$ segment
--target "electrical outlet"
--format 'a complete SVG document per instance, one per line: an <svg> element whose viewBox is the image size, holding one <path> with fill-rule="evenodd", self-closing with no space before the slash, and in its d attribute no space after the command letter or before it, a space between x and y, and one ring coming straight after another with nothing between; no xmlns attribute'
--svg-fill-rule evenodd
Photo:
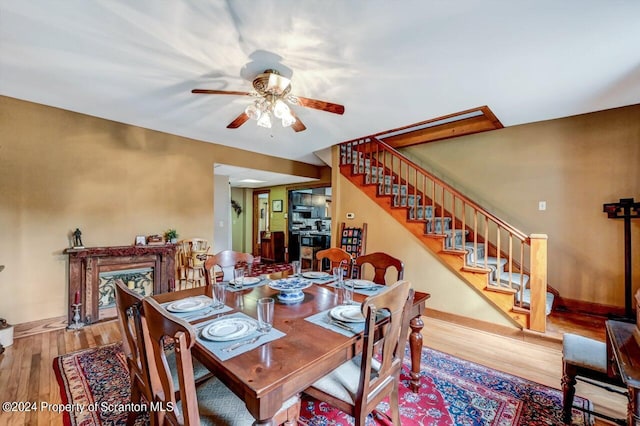
<svg viewBox="0 0 640 426"><path fill-rule="evenodd" d="M541 211L545 211L546 209L546 201L539 201L538 210Z"/></svg>

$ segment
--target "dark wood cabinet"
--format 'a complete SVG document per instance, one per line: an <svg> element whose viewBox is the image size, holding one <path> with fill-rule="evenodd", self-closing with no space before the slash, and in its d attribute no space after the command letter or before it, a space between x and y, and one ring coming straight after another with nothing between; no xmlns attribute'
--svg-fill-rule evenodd
<svg viewBox="0 0 640 426"><path fill-rule="evenodd" d="M277 231L271 232L261 231L261 257L263 262L285 262L285 240L283 231Z"/></svg>

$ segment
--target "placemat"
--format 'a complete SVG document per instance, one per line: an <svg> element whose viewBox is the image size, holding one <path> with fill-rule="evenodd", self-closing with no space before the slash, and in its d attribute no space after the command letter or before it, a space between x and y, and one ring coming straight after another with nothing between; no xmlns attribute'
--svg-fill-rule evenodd
<svg viewBox="0 0 640 426"><path fill-rule="evenodd" d="M363 332L365 326L364 322L358 323L344 323L347 324L343 326L335 324L330 316L330 309L315 314L311 316L305 318L305 320L320 326L349 337L351 337L356 334ZM346 329L350 328L351 330Z"/></svg>
<svg viewBox="0 0 640 426"><path fill-rule="evenodd" d="M325 277L313 278L304 278L307 279L315 284L323 285L335 282L335 277L334 279L333 275L329 275Z"/></svg>
<svg viewBox="0 0 640 426"><path fill-rule="evenodd" d="M203 299L207 303L207 307L195 311L176 313L178 312L172 312L167 310L168 313L174 316L185 320L191 322L206 317L217 314L221 314L233 310L233 308L225 305L219 308L214 308L210 305L214 302L210 297L203 295L199 296L191 297L188 298ZM180 299L169 302L163 303L162 302L161 306L166 309L166 306L179 300L183 300L184 299Z"/></svg>
<svg viewBox="0 0 640 426"><path fill-rule="evenodd" d="M256 321L255 319L241 312L236 313L224 316L199 324L196 328L197 341L221 360L224 361L246 352L254 349L264 344L279 339L287 334L273 328L267 333L256 332L238 339L234 340L220 342L207 340L201 337L201 330L207 325L222 318L231 318L235 317L242 318L248 318ZM228 352L223 351L223 349L240 342L246 341L260 334L263 334L256 342L243 345L232 351Z"/></svg>
<svg viewBox="0 0 640 426"><path fill-rule="evenodd" d="M362 294L363 295L370 296L376 294L386 287L385 285L376 284L372 282L371 287L360 289L354 288L354 293ZM329 287L337 288L337 283L333 283L329 285L327 286Z"/></svg>
<svg viewBox="0 0 640 426"><path fill-rule="evenodd" d="M226 284L227 286L227 291L234 292L242 291L244 290L251 289L262 286L268 283L270 280L263 278L259 281L259 282L251 284L244 284L242 288L238 288L231 284L227 281L223 281L222 284Z"/></svg>

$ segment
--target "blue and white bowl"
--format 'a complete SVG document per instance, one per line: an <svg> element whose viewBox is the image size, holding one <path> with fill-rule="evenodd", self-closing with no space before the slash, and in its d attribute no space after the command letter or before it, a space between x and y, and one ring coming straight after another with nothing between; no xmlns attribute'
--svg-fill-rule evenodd
<svg viewBox="0 0 640 426"><path fill-rule="evenodd" d="M303 290L311 286L313 283L309 280L302 278L294 277L292 278L288 278L276 280L269 283L269 287L280 292L278 295L278 299L283 303L292 303L302 301L304 298Z"/></svg>

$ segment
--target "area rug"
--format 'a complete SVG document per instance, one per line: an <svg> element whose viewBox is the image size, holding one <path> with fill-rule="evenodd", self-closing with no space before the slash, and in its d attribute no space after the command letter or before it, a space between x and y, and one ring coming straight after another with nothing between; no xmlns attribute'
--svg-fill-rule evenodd
<svg viewBox="0 0 640 426"><path fill-rule="evenodd" d="M485 367L427 348L422 349L421 388L417 394L408 390L410 358L405 359L400 388L400 408L402 425L456 426L461 425L488 425L497 426L520 425L561 425L561 391ZM113 344L61 356L54 359L53 365L60 388L62 402L72 409L63 413L65 425L80 426L125 425L127 416L126 405L129 400L129 377L121 345ZM311 426L332 426L353 425L353 418L326 404L305 396L302 403L301 419ZM592 420L580 410L573 410L573 425L592 425ZM379 416L370 416L366 425L390 425L387 420ZM573 405L591 409L590 401L577 396ZM385 400L376 409L381 412L388 412L388 404ZM148 416L144 413L139 418L137 424L148 424Z"/></svg>
<svg viewBox="0 0 640 426"><path fill-rule="evenodd" d="M433 426L484 425L498 426L525 425L562 425L562 391L492 369L428 348L423 348L421 358L421 384L418 394L409 390L410 357L407 351L401 376L400 395L400 412L402 426L425 425ZM311 426L334 426L353 425L353 418L327 404L307 398L303 402L301 417ZM572 414L572 425L593 425L593 417L575 408ZM369 415L366 425L389 425L392 423L379 416ZM576 396L574 400L574 406L592 410L592 405L589 400ZM377 410L389 414L387 401L378 405Z"/></svg>

